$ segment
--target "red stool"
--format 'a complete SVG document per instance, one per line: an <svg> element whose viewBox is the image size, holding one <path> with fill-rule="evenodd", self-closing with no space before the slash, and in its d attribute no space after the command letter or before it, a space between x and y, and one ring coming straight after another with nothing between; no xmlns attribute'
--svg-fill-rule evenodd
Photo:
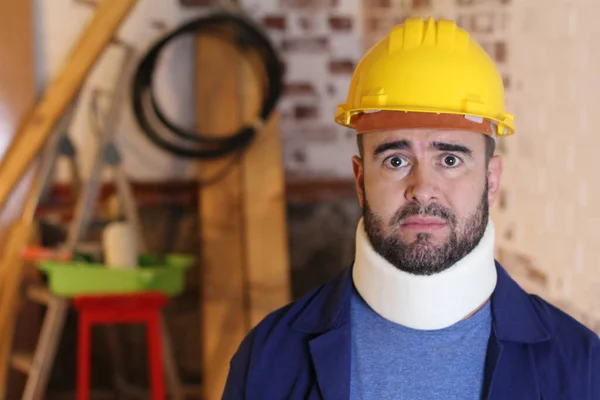
<svg viewBox="0 0 600 400"><path fill-rule="evenodd" d="M151 400L165 400L165 389L162 358L160 313L162 308L167 304L168 300L167 296L161 293L135 293L137 294L95 295L78 296L73 299L73 305L79 313L78 325L79 329L78 342L77 400L89 400L90 394L90 350L91 328L94 324L136 323L145 323L147 328L147 338L149 365Z"/></svg>

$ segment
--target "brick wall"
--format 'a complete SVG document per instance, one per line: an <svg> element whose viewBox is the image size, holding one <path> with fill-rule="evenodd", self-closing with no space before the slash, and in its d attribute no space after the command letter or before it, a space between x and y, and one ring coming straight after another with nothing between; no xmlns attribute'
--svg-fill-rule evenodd
<svg viewBox="0 0 600 400"><path fill-rule="evenodd" d="M280 104L282 134L284 141L285 166L290 175L349 178L350 166L349 158L356 152L355 136L353 132L332 123L337 104L344 101L352 72L361 54L361 35L360 0L270 0L243 0L242 3L254 19L260 22L276 45L286 66L285 93Z"/></svg>

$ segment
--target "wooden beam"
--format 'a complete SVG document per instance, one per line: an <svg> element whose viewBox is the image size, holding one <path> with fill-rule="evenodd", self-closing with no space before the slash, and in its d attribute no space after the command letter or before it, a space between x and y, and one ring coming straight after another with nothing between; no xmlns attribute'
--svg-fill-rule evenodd
<svg viewBox="0 0 600 400"><path fill-rule="evenodd" d="M17 132L17 127L30 107L35 103L33 33L33 9L31 0L9 1L11 0L0 1L0 56L2 60L0 67L0 107L2 111L2 123L0 127L0 159L4 156L6 149L5 144L11 142ZM13 345L24 346L31 344L31 331L26 328L35 329L39 322L39 314L22 314L21 323L17 328L13 323L14 313L5 327L0 325L0 331L4 331L0 336L0 399L19 397L25 380L22 374L8 371L7 359ZM27 234L15 226L31 183L31 174L25 174L16 184L0 215L0 262L5 259L11 259L10 253L14 242L23 239ZM7 290L4 284L0 281L0 296ZM7 393L7 383L11 384Z"/></svg>
<svg viewBox="0 0 600 400"><path fill-rule="evenodd" d="M246 266L249 322L251 327L259 323L267 314L289 302L291 297L286 209L285 181L278 113L274 114L257 135L252 144L242 158L245 228L245 251L247 259ZM252 54L248 62L242 64L242 73L243 79L242 94L245 107L244 121L252 123L258 113L264 91L260 89L268 83L259 79L262 71L256 54Z"/></svg>
<svg viewBox="0 0 600 400"><path fill-rule="evenodd" d="M199 207L201 251L201 269L200 298L202 343L202 368L204 387L203 399L207 400L220 399L228 371L229 361L249 327L246 311L247 305L245 294L245 260L242 181L243 176L238 153L219 160L199 163L199 180L204 181L211 180L228 167L228 172L217 183L199 188ZM219 39L210 37L200 37L197 41L197 118L199 131L223 136L235 131L241 126L242 116L238 90L241 84L237 68L242 59L234 48Z"/></svg>
<svg viewBox="0 0 600 400"><path fill-rule="evenodd" d="M104 0L97 6L94 16L72 50L59 74L55 77L45 91L40 101L28 115L21 126L0 166L0 209L2 209L8 197L42 147L56 123L82 87L89 72L105 48L109 43L122 22L138 0Z"/></svg>
<svg viewBox="0 0 600 400"><path fill-rule="evenodd" d="M356 198L355 182L351 179L296 178L287 176L285 183L285 194L287 203L298 203L305 204L342 201ZM140 207L157 206L174 206L192 208L198 208L198 184L196 180L186 180L176 181L170 180L168 181L132 181L131 184L136 202ZM57 183L52 186L45 198L45 202L37 209L39 215L61 209L71 209L76 202L76 194L71 183ZM112 182L107 182L102 185L99 195L99 202L103 203L116 192ZM272 129L274 122L270 122L265 128L266 133Z"/></svg>
<svg viewBox="0 0 600 400"><path fill-rule="evenodd" d="M202 250L201 269L203 276L201 305L203 341L203 365L204 399L220 399L229 370L229 363L247 332L270 312L286 304L290 299L289 269L285 201L284 171L282 160L278 118L274 116L262 129L251 144L243 153L201 165L200 179L207 179L225 168L231 168L225 178L199 191ZM246 123L254 122L261 103L262 89L266 82L256 55L250 53L243 57L227 44L216 39L202 38L198 40L198 118L200 126L206 127L207 121L213 121L212 129L232 133Z"/></svg>
<svg viewBox="0 0 600 400"><path fill-rule="evenodd" d="M287 220L284 179L279 131L279 118L275 115L260 133L244 158L244 178L246 243L249 310L250 326L255 326L269 313L289 302L291 298Z"/></svg>
<svg viewBox="0 0 600 400"><path fill-rule="evenodd" d="M0 256L0 398L4 399L7 389L8 363L11 352L19 298L25 263L21 255L24 246L30 243L34 230L33 220L34 210L38 195L38 180L34 179L29 190L22 212L11 228L3 250Z"/></svg>
<svg viewBox="0 0 600 400"><path fill-rule="evenodd" d="M14 140L17 133L17 128L35 102L34 72L33 25L33 12L31 0L13 1L0 1L0 55L2 62L0 69L0 106L2 110L2 123L0 127L0 158L5 156L7 149L6 144ZM23 177L2 209L0 216L0 243L4 243L6 232L18 216L29 186L31 175Z"/></svg>

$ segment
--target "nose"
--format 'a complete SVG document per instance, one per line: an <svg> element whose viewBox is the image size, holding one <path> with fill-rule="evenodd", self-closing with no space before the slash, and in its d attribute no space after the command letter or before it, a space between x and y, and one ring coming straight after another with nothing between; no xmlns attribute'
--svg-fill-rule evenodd
<svg viewBox="0 0 600 400"><path fill-rule="evenodd" d="M405 193L405 197L407 201L416 202L422 205L429 204L432 200L436 200L438 195L438 190L433 172L432 170L425 165L421 164L416 164L412 169L409 176L407 178L408 182Z"/></svg>

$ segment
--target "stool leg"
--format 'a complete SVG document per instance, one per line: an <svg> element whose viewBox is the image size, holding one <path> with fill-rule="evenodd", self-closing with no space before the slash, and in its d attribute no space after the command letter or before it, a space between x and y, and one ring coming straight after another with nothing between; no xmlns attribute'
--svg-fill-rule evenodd
<svg viewBox="0 0 600 400"><path fill-rule="evenodd" d="M150 375L151 397L152 400L165 400L165 389L162 353L160 312L157 310L151 313L148 317L147 326L148 356L149 356Z"/></svg>
<svg viewBox="0 0 600 400"><path fill-rule="evenodd" d="M90 387L90 352L91 320L89 315L85 311L81 311L79 315L78 328L78 341L77 388L77 400L89 400Z"/></svg>
<svg viewBox="0 0 600 400"><path fill-rule="evenodd" d="M165 374L171 400L183 400L184 398L182 390L182 384L178 374L176 362L172 347L172 343L167 325L164 317L161 312L161 330L163 351Z"/></svg>

